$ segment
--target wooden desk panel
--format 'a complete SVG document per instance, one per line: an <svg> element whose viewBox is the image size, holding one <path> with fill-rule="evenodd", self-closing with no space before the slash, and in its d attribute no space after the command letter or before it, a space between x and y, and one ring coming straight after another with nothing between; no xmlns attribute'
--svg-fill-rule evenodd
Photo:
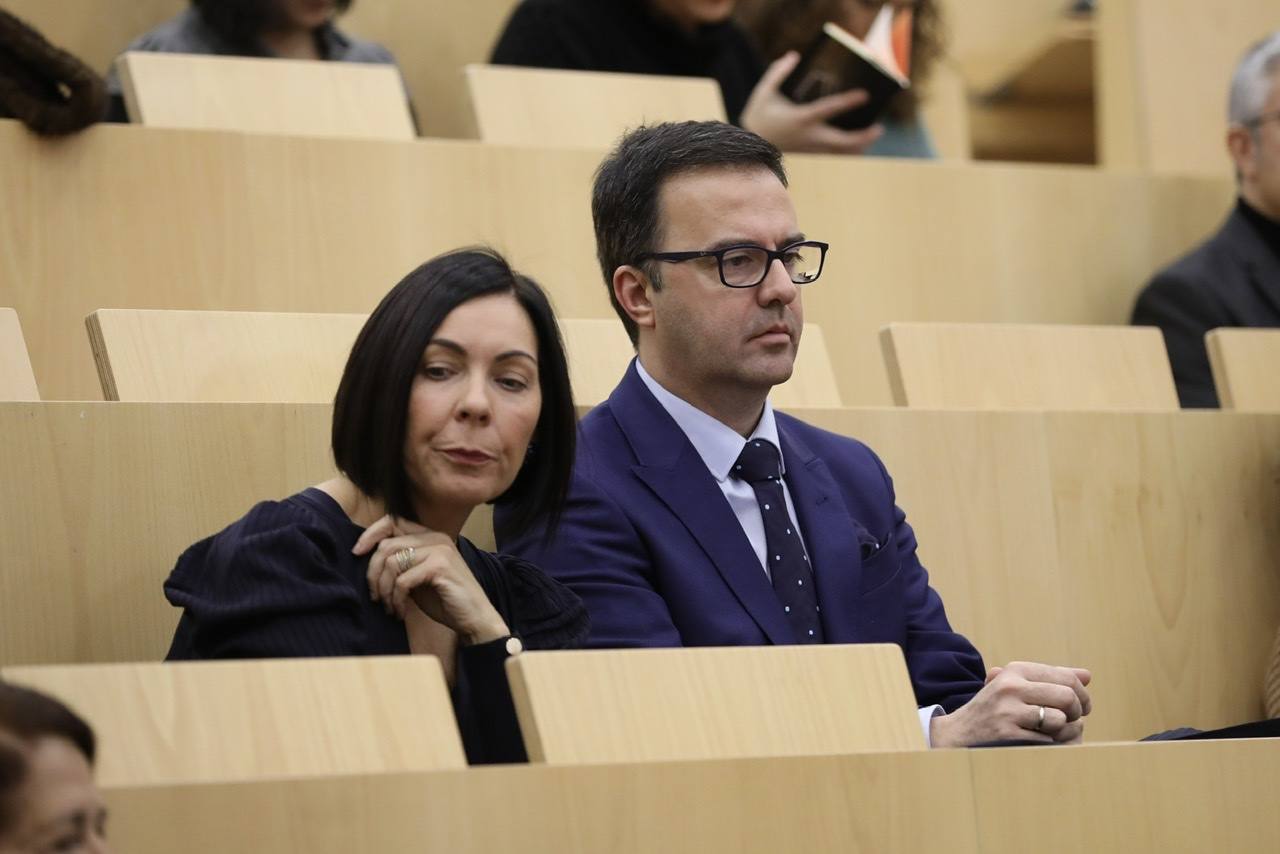
<svg viewBox="0 0 1280 854"><path fill-rule="evenodd" d="M105 795L112 812L112 840L119 850L143 854L245 851L266 854L306 851L318 854L387 854L425 850L469 853L519 850L525 854L651 854L656 851L677 854L770 854L781 851L934 854L943 839L949 852L976 852L969 765L966 752L915 753L574 767L514 766L426 774L344 777L234 785L110 788Z"/></svg>

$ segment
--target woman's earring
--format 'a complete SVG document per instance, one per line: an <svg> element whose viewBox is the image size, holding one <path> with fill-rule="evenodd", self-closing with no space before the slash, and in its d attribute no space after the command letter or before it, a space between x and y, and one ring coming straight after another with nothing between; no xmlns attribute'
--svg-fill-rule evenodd
<svg viewBox="0 0 1280 854"><path fill-rule="evenodd" d="M535 452L536 444L535 442L530 442L527 448L526 453L526 458L529 458L533 456Z"/></svg>

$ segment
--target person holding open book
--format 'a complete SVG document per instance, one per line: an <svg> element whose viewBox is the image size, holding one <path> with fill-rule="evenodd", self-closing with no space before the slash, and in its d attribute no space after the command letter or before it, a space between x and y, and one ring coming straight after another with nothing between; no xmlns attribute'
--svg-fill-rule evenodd
<svg viewBox="0 0 1280 854"><path fill-rule="evenodd" d="M503 65L713 78L720 84L729 120L759 134L785 150L861 154L884 133L877 123L851 129L834 126L829 120L868 103L867 91L846 90L799 105L782 93L782 86L798 60L787 56L767 67L733 16L738 0L523 0L512 13L492 52L491 62Z"/></svg>
<svg viewBox="0 0 1280 854"><path fill-rule="evenodd" d="M871 46L873 51L892 56L896 70L909 80L909 86L888 93L880 122L884 132L864 153L868 155L927 158L937 157L929 132L919 116L922 88L944 50L941 15L937 0L748 0L739 1L736 17L764 59L780 62L788 75L794 66L788 54L799 56L813 47L823 34L824 25L835 24L851 36Z"/></svg>

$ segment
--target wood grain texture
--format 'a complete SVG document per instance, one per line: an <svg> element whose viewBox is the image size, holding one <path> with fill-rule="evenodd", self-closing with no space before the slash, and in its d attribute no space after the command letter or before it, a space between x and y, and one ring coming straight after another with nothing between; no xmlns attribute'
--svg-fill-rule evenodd
<svg viewBox="0 0 1280 854"><path fill-rule="evenodd" d="M6 551L0 578L0 664L17 664L159 660L167 651L179 614L163 597L162 585L182 551L243 515L258 501L282 498L333 475L329 441L332 408L328 405L178 405L78 403L0 403L0 472L0 539Z"/></svg>
<svg viewBox="0 0 1280 854"><path fill-rule="evenodd" d="M880 454L893 478L898 500L919 539L919 556L945 603L952 626L975 642L989 665L1028 659L1090 667L1096 706L1085 733L1090 740L1131 739L1179 726L1216 727L1258 718L1262 712L1262 678L1280 612L1280 577L1275 572L1280 536L1280 419L1275 415L1228 415L1220 413L1026 413L901 411L917 417L896 419L874 409L793 412L825 429L862 439Z"/></svg>
<svg viewBox="0 0 1280 854"><path fill-rule="evenodd" d="M1098 5L1098 87L1102 164L1109 167L1230 177L1232 165L1225 149L1227 94L1234 68L1249 46L1280 27L1280 9L1271 0L1240 0L1228 4L1206 5L1190 0L1118 0ZM1196 46L1191 58L1186 51L1186 45Z"/></svg>
<svg viewBox="0 0 1280 854"><path fill-rule="evenodd" d="M628 129L669 121L700 120L727 121L720 86L714 79L472 64L465 69L467 85L481 141L509 145L531 145L598 150L611 148Z"/></svg>
<svg viewBox="0 0 1280 854"><path fill-rule="evenodd" d="M461 69L467 64L486 61L502 26L517 0L488 0L461 5L452 0L380 0L353 4L351 12L339 19L338 26L349 34L381 43L393 52L413 100L421 132L429 137L474 138L476 133ZM54 43L76 54L100 73L105 73L114 59L135 38L178 13L189 4L183 0L56 0L7 0L5 8L36 26Z"/></svg>
<svg viewBox="0 0 1280 854"><path fill-rule="evenodd" d="M1215 385L1223 409L1245 411L1280 411L1280 330L1264 329L1221 328L1210 331L1206 336L1206 345Z"/></svg>
<svg viewBox="0 0 1280 854"><path fill-rule="evenodd" d="M13 401L38 401L40 397L18 316L14 309L0 308L0 400Z"/></svg>
<svg viewBox="0 0 1280 854"><path fill-rule="evenodd" d="M40 141L14 122L0 121L0 238L8 249L0 258L0 303L19 310L41 394L47 399L95 399L101 391L81 324L88 312L106 307L367 313L403 274L437 252L479 242L491 242L549 290L560 317L614 317L595 255L587 193L600 153L438 142L393 143L98 126L68 140ZM1137 288L1158 268L1213 231L1232 196L1231 182L1053 168L957 165L796 155L788 159L793 198L805 233L833 242L823 279L804 293L806 316L823 325L844 404L889 404L876 333L888 321L1124 323Z"/></svg>
<svg viewBox="0 0 1280 854"><path fill-rule="evenodd" d="M95 771L101 785L149 785L463 768L466 762L440 662L431 656L380 657L129 664L54 665L0 668L4 679L41 690L63 700L92 722L99 744Z"/></svg>
<svg viewBox="0 0 1280 854"><path fill-rule="evenodd" d="M390 65L139 52L128 52L116 61L130 121L150 127L233 131L340 138L410 140L416 136L400 74Z"/></svg>
<svg viewBox="0 0 1280 854"><path fill-rule="evenodd" d="M516 850L528 854L666 854L771 854L782 851L932 854L944 838L948 852L974 853L976 833L967 754L960 750L839 756L563 767L531 765L411 774L386 774L232 784L107 788L112 840L119 850L143 854L248 851L265 854L305 851L317 854L376 854L430 850L466 854Z"/></svg>
<svg viewBox="0 0 1280 854"><path fill-rule="evenodd" d="M530 761L563 764L652 761L846 753L873 750L917 750L926 748L902 652L894 645L849 645L607 650L523 654L508 661L507 670Z"/></svg>
<svg viewBox="0 0 1280 854"><path fill-rule="evenodd" d="M85 318L106 399L145 402L234 402L318 403L333 402L351 347L368 316L360 314L284 313L103 309Z"/></svg>
<svg viewBox="0 0 1280 854"><path fill-rule="evenodd" d="M1099 327L1057 325L921 323L893 323L881 330L881 345L896 405L920 408L1123 410L1128 411L1173 411L1179 406L1167 353L1159 329L1121 326Z"/></svg>
<svg viewBox="0 0 1280 854"><path fill-rule="evenodd" d="M1053 750L1021 749L970 752L980 850L994 854L1018 854L1032 850L1049 854L1073 854L1084 851L1167 852L1265 852L1280 848L1280 816L1274 808L1274 793L1280 782L1280 739L1238 741L1105 745Z"/></svg>

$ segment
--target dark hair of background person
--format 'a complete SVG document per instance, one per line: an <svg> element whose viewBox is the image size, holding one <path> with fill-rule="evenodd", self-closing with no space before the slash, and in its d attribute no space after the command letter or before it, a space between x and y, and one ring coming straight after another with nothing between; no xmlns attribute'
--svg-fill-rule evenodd
<svg viewBox="0 0 1280 854"><path fill-rule="evenodd" d="M659 239L659 195L665 181L681 173L701 168L768 169L786 186L788 182L779 148L753 133L723 122L687 122L643 126L627 133L599 167L594 178L592 208L598 258L612 305L634 345L638 343L638 328L617 301L612 284L614 271L620 266L637 264L637 257L654 250ZM656 289L662 287L657 264L641 265ZM680 251L705 248L680 246Z"/></svg>
<svg viewBox="0 0 1280 854"><path fill-rule="evenodd" d="M40 33L17 17L0 8L0 116L19 119L36 133L52 135L74 133L100 120L108 103L103 79L75 56L50 44Z"/></svg>
<svg viewBox="0 0 1280 854"><path fill-rule="evenodd" d="M336 394L331 442L337 467L366 495L384 501L388 513L417 522L410 494L411 484L403 462L410 391L427 345L450 312L467 301L487 295L510 293L530 317L538 341L538 374L543 403L533 437L531 451L511 487L496 499L511 509L504 517L503 534L516 536L543 520L548 536L558 522L569 489L576 434L576 418L563 343L550 302L535 281L513 270L503 256L488 248L461 249L435 258L413 270L381 300L355 341Z"/></svg>
<svg viewBox="0 0 1280 854"><path fill-rule="evenodd" d="M198 10L205 23L233 47L251 53L259 48L259 33L273 25L274 19L279 13L279 0L191 0L191 4ZM336 14L341 15L351 7L353 0L336 0Z"/></svg>
<svg viewBox="0 0 1280 854"><path fill-rule="evenodd" d="M0 681L0 835L8 833L16 818L15 807L12 801L13 794L26 777L27 763L13 743L28 744L47 737L62 738L72 743L92 767L96 753L95 736L87 723L63 703L38 691Z"/></svg>
<svg viewBox="0 0 1280 854"><path fill-rule="evenodd" d="M804 51L816 37L825 22L840 21L846 0L743 0L735 13L743 28L766 61L772 61L791 50ZM914 6L912 33L910 88L898 94L887 106L887 115L896 122L911 122L915 120L935 63L943 56L946 47L944 24L938 0L917 0Z"/></svg>

